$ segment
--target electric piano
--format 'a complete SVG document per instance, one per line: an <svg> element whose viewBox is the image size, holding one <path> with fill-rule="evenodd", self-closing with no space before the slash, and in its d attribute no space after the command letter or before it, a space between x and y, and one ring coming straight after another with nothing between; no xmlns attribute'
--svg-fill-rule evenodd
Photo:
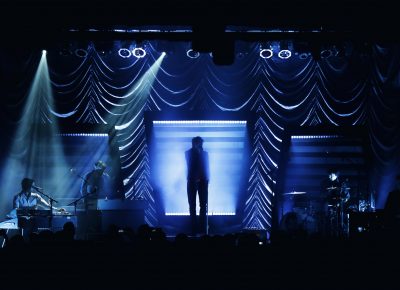
<svg viewBox="0 0 400 290"><path fill-rule="evenodd" d="M51 210L49 209L34 209L26 208L22 208L16 210L17 217L47 217L51 216Z"/></svg>
<svg viewBox="0 0 400 290"><path fill-rule="evenodd" d="M2 222L0 222L0 229L4 229L8 230L13 229L19 229L18 224L18 219L16 218L12 219L6 220Z"/></svg>
<svg viewBox="0 0 400 290"><path fill-rule="evenodd" d="M0 223L0 229L19 229L18 223L18 219L24 218L25 219L29 219L34 218L39 230L50 229L48 230L57 231L62 230L63 226L66 222L73 222L76 227L77 225L77 216L66 211L61 211L53 210L53 214L50 209L16 209L15 212L7 216L14 217Z"/></svg>

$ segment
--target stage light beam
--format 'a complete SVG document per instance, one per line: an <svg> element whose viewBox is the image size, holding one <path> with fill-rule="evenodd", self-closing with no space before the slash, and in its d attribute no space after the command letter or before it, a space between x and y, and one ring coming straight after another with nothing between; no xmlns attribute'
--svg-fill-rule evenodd
<svg viewBox="0 0 400 290"><path fill-rule="evenodd" d="M12 200L15 194L19 192L21 188L20 182L23 177L29 177L34 179L38 185L44 189L47 194L55 195L62 186L62 178L64 173L59 170L59 165L63 164L64 160L62 146L57 135L59 132L56 117L52 114L53 106L53 97L46 56L46 51L43 49L39 64L28 93L25 99L25 103L20 120L18 120L19 125L15 132L8 158L5 163L6 170L1 175L1 182L3 189L3 195L0 196L2 213L9 212L12 207Z"/></svg>
<svg viewBox="0 0 400 290"><path fill-rule="evenodd" d="M116 116L114 126L117 133L122 139L126 138L125 145L119 147L120 155L123 156L129 149L135 141L132 137L132 132L138 131L142 125L143 127L143 107L145 106L150 94L151 89L156 78L162 62L166 54L161 54L158 58L149 68L132 86L129 92L121 98L119 103L113 111L111 115ZM134 171L122 181L125 187L125 197L128 198L136 197L145 198L142 194L141 187L136 186L133 181L136 171ZM121 166L121 170L128 168L136 161L134 160L127 160L126 163ZM132 116L131 112L140 112L137 114ZM146 58L147 62L150 58Z"/></svg>

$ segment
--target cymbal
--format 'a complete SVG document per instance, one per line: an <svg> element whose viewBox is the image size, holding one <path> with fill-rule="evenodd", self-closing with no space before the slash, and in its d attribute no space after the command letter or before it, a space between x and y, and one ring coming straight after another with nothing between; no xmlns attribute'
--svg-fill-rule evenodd
<svg viewBox="0 0 400 290"><path fill-rule="evenodd" d="M339 187L335 187L334 186L330 187L325 188L328 190L332 190L339 189Z"/></svg>
<svg viewBox="0 0 400 290"><path fill-rule="evenodd" d="M283 195L295 195L306 194L306 192L301 192L293 191L291 192L283 193Z"/></svg>

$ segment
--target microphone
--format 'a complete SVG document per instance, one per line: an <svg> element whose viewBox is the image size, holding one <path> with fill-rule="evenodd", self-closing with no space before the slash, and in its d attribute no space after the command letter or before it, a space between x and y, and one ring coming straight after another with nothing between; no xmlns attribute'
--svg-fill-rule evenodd
<svg viewBox="0 0 400 290"><path fill-rule="evenodd" d="M42 190L44 189L35 185L32 185L32 189L33 188L36 190Z"/></svg>

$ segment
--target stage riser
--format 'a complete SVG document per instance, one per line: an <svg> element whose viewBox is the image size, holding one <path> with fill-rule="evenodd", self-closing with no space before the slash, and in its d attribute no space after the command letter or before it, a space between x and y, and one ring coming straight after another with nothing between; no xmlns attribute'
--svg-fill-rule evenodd
<svg viewBox="0 0 400 290"><path fill-rule="evenodd" d="M209 234L223 234L239 232L242 228L241 221L237 216L209 216L208 219L209 230ZM190 228L190 216L165 216L160 219L160 227L164 229L167 234L175 235L179 233L190 233L191 229ZM196 217L199 219L199 216Z"/></svg>

